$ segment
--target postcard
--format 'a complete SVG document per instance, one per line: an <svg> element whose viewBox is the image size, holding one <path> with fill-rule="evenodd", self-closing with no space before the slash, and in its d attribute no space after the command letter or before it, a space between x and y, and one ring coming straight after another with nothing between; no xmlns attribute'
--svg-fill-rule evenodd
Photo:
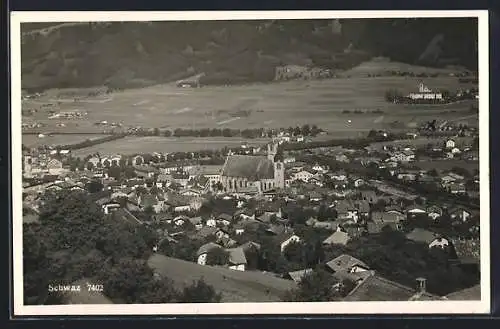
<svg viewBox="0 0 500 329"><path fill-rule="evenodd" d="M486 11L216 11L208 12L12 12L11 17L11 50L13 230L13 292L15 316L51 315L356 314L415 314L488 313L490 309L489 204L489 151L488 16Z"/></svg>

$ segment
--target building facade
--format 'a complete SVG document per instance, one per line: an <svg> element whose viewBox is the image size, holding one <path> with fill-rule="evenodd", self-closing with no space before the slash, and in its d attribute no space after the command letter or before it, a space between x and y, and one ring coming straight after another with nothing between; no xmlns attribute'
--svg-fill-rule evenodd
<svg viewBox="0 0 500 329"><path fill-rule="evenodd" d="M220 181L225 192L231 192L236 193L254 190L259 194L276 189L281 189L285 187L285 170L283 162L276 159L279 144L273 143L267 146L267 156L239 155L228 155L223 167Z"/></svg>

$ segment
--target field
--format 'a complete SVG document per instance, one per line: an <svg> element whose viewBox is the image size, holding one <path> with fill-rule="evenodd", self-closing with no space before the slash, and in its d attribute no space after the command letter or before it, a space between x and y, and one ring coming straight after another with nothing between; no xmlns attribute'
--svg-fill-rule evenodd
<svg viewBox="0 0 500 329"><path fill-rule="evenodd" d="M96 131L94 123L102 121L121 123L127 126L135 126L165 128L241 128L284 127L308 124L315 124L329 131L344 132L348 134L354 131L365 131L375 128L385 129L390 122L397 120L407 123L437 118L442 119L451 119L466 115L471 103L467 102L440 106L390 104L385 101L384 94L387 89L396 88L406 93L417 90L418 78L390 77L369 78L363 77L341 78L316 81L294 81L277 83L222 87L178 88L173 85L161 85L139 89L133 89L74 101L66 96L58 97L62 90L51 90L39 99L23 101L23 109L40 109L34 115L24 120L45 123L48 131L66 130L75 131ZM89 115L83 120L48 120L48 110L65 111L77 110L86 111ZM446 88L452 90L461 87L457 78L450 77L426 78L425 83L431 88ZM345 110L349 111L362 110L365 114L344 114ZM64 128L56 127L56 123L66 123ZM370 113L375 110L380 110L385 113Z"/></svg>
<svg viewBox="0 0 500 329"><path fill-rule="evenodd" d="M417 161L412 164L424 170L430 170L435 169L439 171L451 170L453 167L457 167L467 169L471 173L479 169L479 161L453 160L436 160L434 161Z"/></svg>
<svg viewBox="0 0 500 329"><path fill-rule="evenodd" d="M149 266L154 269L162 275L171 278L179 288L192 283L194 281L202 278L208 284L213 286L216 291L222 293L222 302L273 302L280 301L283 294L287 291L295 287L295 282L277 278L269 274L248 271L244 272L209 266L203 266L190 262L155 254L148 261Z"/></svg>
<svg viewBox="0 0 500 329"><path fill-rule="evenodd" d="M123 154L146 153L160 152L164 153L181 152L190 152L215 149L221 149L225 147L238 147L245 143L252 146L264 145L270 141L267 139L255 139L247 140L240 138L225 138L221 137L197 138L185 137L179 138L153 137L128 137L82 149L76 150L72 152L75 156L84 157L87 155L96 153L112 155L113 154Z"/></svg>
<svg viewBox="0 0 500 329"><path fill-rule="evenodd" d="M37 135L31 135L23 134L22 138L22 142L26 147L32 148L44 145L53 146L62 145L73 144L87 140L87 139L92 140L97 138L101 138L107 135L79 135L75 134L47 136L39 139Z"/></svg>

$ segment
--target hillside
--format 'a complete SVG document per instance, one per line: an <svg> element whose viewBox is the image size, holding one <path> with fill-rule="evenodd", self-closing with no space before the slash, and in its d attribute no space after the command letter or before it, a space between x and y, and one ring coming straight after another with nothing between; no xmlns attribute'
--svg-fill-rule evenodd
<svg viewBox="0 0 500 329"><path fill-rule="evenodd" d="M349 69L375 56L382 56L405 63L430 66L461 65L474 70L477 65L477 53L474 49L477 36L477 24L471 19L372 19L350 20L251 21L224 21L92 23L32 23L22 24L22 83L25 90L41 90L50 88L108 86L115 88L139 87L178 80L204 73L199 82L203 85L243 83L274 80L276 66L291 65L326 68L334 71Z"/></svg>
<svg viewBox="0 0 500 329"><path fill-rule="evenodd" d="M208 284L213 286L216 291L222 293L222 302L273 302L280 301L284 293L296 287L294 281L281 279L268 274L248 271L242 272L219 267L204 266L174 258L164 256L155 253L148 261L148 265L156 272L163 276L171 278L179 288L188 285L197 280L202 279Z"/></svg>

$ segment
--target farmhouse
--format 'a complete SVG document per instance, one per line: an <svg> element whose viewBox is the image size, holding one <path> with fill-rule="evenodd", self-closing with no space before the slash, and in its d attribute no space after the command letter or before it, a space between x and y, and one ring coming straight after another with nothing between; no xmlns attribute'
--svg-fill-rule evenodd
<svg viewBox="0 0 500 329"><path fill-rule="evenodd" d="M250 187L256 187L259 194L278 188L285 188L284 164L280 161L275 161L278 145L273 143L268 146L268 152L267 157L263 156L235 155L228 155L222 170L221 181L224 191L229 192L237 192Z"/></svg>
<svg viewBox="0 0 500 329"><path fill-rule="evenodd" d="M441 237L432 232L422 229L416 228L411 232L406 235L406 239L417 242L426 243L430 248L437 247L444 248L449 246L449 241L443 237Z"/></svg>

